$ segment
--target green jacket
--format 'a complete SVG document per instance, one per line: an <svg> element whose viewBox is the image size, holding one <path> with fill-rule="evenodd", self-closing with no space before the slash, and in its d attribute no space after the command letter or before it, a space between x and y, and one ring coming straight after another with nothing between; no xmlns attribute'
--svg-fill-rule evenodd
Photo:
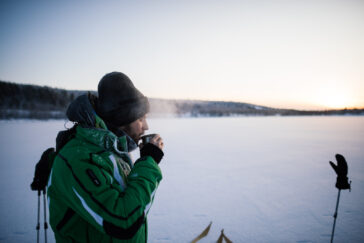
<svg viewBox="0 0 364 243"><path fill-rule="evenodd" d="M118 137L108 130L100 118L95 115L99 125L93 127L77 126L75 135L58 153L54 160L48 183L48 194L50 217L50 224L54 232L57 242L147 242L147 215L153 201L157 187L162 178L160 168L151 156L144 156L137 160L133 166L127 150L127 136Z"/></svg>

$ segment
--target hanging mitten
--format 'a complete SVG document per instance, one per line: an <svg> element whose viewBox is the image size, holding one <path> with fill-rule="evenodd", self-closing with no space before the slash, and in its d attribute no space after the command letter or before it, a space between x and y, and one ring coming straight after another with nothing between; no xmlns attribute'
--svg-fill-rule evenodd
<svg viewBox="0 0 364 243"><path fill-rule="evenodd" d="M335 171L337 175L337 179L336 186L338 189L344 189L342 190L348 189L350 190L351 189L351 185L349 184L347 175L348 173L348 168L347 163L344 157L340 154L336 154L337 165L336 165L331 161L330 160L330 164Z"/></svg>
<svg viewBox="0 0 364 243"><path fill-rule="evenodd" d="M50 173L54 158L55 154L55 152L54 148L49 148L45 151L44 151L38 163L36 164L34 178L32 183L31 184L31 189L35 191L38 191L45 190L46 184L47 186L48 178Z"/></svg>

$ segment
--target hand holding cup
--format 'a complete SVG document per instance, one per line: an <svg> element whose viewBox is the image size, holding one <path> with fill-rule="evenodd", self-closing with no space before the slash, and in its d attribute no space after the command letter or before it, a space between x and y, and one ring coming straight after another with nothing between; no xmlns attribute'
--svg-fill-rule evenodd
<svg viewBox="0 0 364 243"><path fill-rule="evenodd" d="M140 145L141 148L148 143L150 143L156 146L160 149L163 150L164 145L163 140L159 134L149 134L141 137L142 143Z"/></svg>

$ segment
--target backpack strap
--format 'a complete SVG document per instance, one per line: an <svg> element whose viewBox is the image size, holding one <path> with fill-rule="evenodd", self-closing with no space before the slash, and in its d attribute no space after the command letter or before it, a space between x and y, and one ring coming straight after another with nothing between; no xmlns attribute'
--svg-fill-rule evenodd
<svg viewBox="0 0 364 243"><path fill-rule="evenodd" d="M75 124L72 128L65 130L59 132L56 138L56 152L58 153L71 139L75 137L76 131L76 127L77 129L78 124Z"/></svg>

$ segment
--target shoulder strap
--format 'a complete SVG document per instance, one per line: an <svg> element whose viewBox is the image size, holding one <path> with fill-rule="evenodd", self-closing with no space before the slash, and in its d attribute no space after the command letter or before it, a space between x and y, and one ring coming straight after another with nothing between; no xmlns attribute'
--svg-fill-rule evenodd
<svg viewBox="0 0 364 243"><path fill-rule="evenodd" d="M65 130L59 132L56 139L56 152L58 153L71 139L75 137L76 131L76 127L77 129L78 124L75 124L72 128Z"/></svg>

